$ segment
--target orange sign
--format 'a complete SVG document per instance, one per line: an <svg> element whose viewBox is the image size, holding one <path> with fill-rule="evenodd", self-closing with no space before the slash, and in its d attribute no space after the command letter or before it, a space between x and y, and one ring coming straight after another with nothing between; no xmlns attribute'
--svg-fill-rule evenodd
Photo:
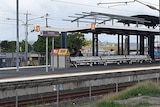
<svg viewBox="0 0 160 107"><path fill-rule="evenodd" d="M91 30L95 30L96 26L96 23L91 23Z"/></svg>
<svg viewBox="0 0 160 107"><path fill-rule="evenodd" d="M37 32L40 32L40 26L38 24L35 28L36 33Z"/></svg>

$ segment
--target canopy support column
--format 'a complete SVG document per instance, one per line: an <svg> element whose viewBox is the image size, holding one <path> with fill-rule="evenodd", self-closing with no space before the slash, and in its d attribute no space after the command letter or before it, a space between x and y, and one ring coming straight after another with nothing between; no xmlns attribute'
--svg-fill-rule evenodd
<svg viewBox="0 0 160 107"><path fill-rule="evenodd" d="M98 56L98 34L95 34L95 39L96 51L96 56Z"/></svg>
<svg viewBox="0 0 160 107"><path fill-rule="evenodd" d="M95 37L94 39L95 33L92 33L92 56L95 56Z"/></svg>
<svg viewBox="0 0 160 107"><path fill-rule="evenodd" d="M67 32L62 32L61 35L61 48L67 48Z"/></svg>
<svg viewBox="0 0 160 107"><path fill-rule="evenodd" d="M123 48L124 50L123 43L123 35L121 35L121 55L125 55L124 54Z"/></svg>
<svg viewBox="0 0 160 107"><path fill-rule="evenodd" d="M120 55L120 35L118 33L118 55Z"/></svg>
<svg viewBox="0 0 160 107"><path fill-rule="evenodd" d="M153 60L154 58L154 40L155 36L153 35L149 35L148 39L149 37L148 41L149 53L150 56Z"/></svg>
<svg viewBox="0 0 160 107"><path fill-rule="evenodd" d="M144 55L144 35L140 35L140 55Z"/></svg>

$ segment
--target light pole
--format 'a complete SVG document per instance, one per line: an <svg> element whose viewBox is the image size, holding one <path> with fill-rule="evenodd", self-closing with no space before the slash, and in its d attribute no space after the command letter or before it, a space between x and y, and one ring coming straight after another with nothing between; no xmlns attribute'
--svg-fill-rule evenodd
<svg viewBox="0 0 160 107"><path fill-rule="evenodd" d="M16 67L17 67L16 71L19 72L19 0L16 0L16 26L17 34L16 47L16 51L17 55L16 60ZM16 107L17 107L17 103L16 102Z"/></svg>

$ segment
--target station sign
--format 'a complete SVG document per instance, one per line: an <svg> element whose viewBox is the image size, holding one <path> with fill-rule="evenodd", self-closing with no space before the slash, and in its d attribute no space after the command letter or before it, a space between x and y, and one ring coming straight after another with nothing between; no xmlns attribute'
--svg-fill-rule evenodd
<svg viewBox="0 0 160 107"><path fill-rule="evenodd" d="M58 36L60 35L58 31L41 31L41 36L51 37Z"/></svg>

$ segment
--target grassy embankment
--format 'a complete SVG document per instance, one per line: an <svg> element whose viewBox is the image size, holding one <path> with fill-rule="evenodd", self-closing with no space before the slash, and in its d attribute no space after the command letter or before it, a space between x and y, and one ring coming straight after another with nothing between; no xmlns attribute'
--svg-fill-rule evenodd
<svg viewBox="0 0 160 107"><path fill-rule="evenodd" d="M120 104L114 101L117 100L122 100L126 99L133 98L141 96L145 96L158 97L160 98L160 83L154 83L150 81L146 81L148 82L144 82L131 87L119 93L109 96L106 97L98 101L97 106L98 107L147 107L151 106L151 104L147 102L139 102L138 104L132 105Z"/></svg>

